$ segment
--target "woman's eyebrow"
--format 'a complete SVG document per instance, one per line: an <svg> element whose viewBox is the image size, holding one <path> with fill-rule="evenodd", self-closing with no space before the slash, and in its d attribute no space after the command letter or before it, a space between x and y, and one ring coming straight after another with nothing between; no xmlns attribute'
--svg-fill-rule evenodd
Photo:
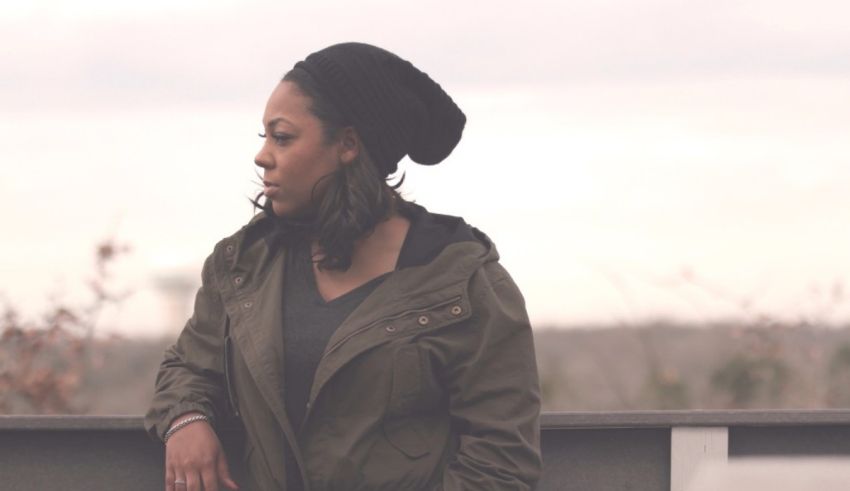
<svg viewBox="0 0 850 491"><path fill-rule="evenodd" d="M294 124L290 121L283 117L277 117L273 119L266 123L266 127L269 128L273 127L280 122L284 122L292 126L294 126Z"/></svg>

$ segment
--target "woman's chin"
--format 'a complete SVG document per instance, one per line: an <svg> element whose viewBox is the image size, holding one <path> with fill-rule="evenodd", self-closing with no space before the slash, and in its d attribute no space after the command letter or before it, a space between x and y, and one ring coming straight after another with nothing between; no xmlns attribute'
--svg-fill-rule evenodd
<svg viewBox="0 0 850 491"><path fill-rule="evenodd" d="M294 218L297 214L294 209L290 206L288 206L284 203L272 201L272 210L276 216L283 218Z"/></svg>
<svg viewBox="0 0 850 491"><path fill-rule="evenodd" d="M276 201L272 201L272 210L277 217L298 220L302 220L311 216L310 210L307 210L302 207L296 207L286 203Z"/></svg>

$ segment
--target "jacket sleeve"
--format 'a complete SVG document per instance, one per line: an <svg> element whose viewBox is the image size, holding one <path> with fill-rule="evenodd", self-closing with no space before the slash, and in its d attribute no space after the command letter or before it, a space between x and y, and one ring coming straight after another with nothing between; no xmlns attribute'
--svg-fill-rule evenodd
<svg viewBox="0 0 850 491"><path fill-rule="evenodd" d="M490 276L481 270L471 281L469 289L472 313L467 326L457 330L464 339L458 339L460 347L443 368L442 379L448 391L449 409L453 424L460 432L458 452L445 469L440 490L455 491L471 489L506 490L532 490L540 477L542 467L539 426L541 399L532 333L521 293L506 271L496 263L490 270Z"/></svg>
<svg viewBox="0 0 850 491"><path fill-rule="evenodd" d="M161 441L174 418L189 411L198 411L209 417L213 425L225 408L223 380L222 357L224 330L226 319L221 299L216 284L212 254L204 262L202 274L202 284L196 295L193 313L174 344L166 349L155 380L155 392L144 420L145 430L154 441Z"/></svg>

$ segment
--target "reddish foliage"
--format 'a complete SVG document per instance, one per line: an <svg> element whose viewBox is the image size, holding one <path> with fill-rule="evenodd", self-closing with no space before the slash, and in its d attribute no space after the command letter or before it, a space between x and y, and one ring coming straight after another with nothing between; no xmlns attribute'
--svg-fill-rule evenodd
<svg viewBox="0 0 850 491"><path fill-rule="evenodd" d="M97 275L88 283L93 299L89 304L77 307L61 304L53 305L44 317L41 325L23 323L16 309L7 304L0 320L0 413L55 414L78 414L87 412L88 406L77 397L85 378L104 364L99 346L110 343L94 338L95 322L98 314L107 304L118 302L128 294L113 294L108 283L108 264L120 254L129 251L129 247L116 245L113 240L106 240L97 246L95 267Z"/></svg>

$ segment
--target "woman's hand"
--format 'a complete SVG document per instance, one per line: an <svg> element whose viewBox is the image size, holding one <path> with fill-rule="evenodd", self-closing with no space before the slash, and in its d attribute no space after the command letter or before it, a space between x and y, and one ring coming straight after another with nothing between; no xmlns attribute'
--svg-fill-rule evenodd
<svg viewBox="0 0 850 491"><path fill-rule="evenodd" d="M230 476L227 462L219 440L212 428L206 421L195 421L176 431L167 441L165 455L165 491L219 491L219 480L230 490L237 490L238 486ZM201 413L186 413L174 420L174 425L188 417ZM185 484L175 484L175 480L185 482Z"/></svg>

